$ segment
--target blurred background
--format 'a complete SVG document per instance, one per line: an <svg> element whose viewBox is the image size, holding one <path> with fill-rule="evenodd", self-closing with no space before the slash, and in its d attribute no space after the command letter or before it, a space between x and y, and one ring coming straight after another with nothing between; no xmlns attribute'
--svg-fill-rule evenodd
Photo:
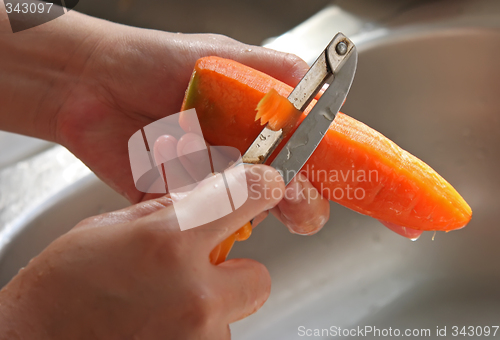
<svg viewBox="0 0 500 340"><path fill-rule="evenodd" d="M139 27L156 29L173 32L194 33L214 33L223 34L249 44L260 45L265 39L282 34L304 21L332 2L332 0L314 0L310 1L298 0L275 1L265 0L215 0L211 1L201 0L187 0L183 1L171 0L115 0L111 1L91 0L81 0L74 10L112 21Z"/></svg>

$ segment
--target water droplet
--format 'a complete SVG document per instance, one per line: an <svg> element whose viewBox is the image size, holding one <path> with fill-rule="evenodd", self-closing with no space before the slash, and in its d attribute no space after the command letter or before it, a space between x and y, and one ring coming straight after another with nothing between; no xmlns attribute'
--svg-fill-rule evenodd
<svg viewBox="0 0 500 340"><path fill-rule="evenodd" d="M309 140L308 136L306 135L304 139L295 143L291 143L290 147L293 149L295 149L295 148L307 145Z"/></svg>
<svg viewBox="0 0 500 340"><path fill-rule="evenodd" d="M330 108L326 108L325 112L323 112L323 117L328 120L332 122L335 117L335 113L332 112Z"/></svg>
<svg viewBox="0 0 500 340"><path fill-rule="evenodd" d="M248 48L250 49L246 49L246 52L252 52L252 48Z"/></svg>
<svg viewBox="0 0 500 340"><path fill-rule="evenodd" d="M436 233L438 232L434 231L434 233L432 237L432 241L436 240L435 239Z"/></svg>
<svg viewBox="0 0 500 340"><path fill-rule="evenodd" d="M262 140L266 140L266 137L264 135L260 135L260 139Z"/></svg>

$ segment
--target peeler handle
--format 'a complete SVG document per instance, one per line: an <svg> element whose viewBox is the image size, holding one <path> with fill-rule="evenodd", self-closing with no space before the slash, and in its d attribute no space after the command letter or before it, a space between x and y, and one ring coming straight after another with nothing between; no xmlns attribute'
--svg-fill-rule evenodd
<svg viewBox="0 0 500 340"><path fill-rule="evenodd" d="M225 261L235 241L243 241L249 238L251 234L252 230L252 226L251 222L247 222L247 223L227 238L214 248L210 254L210 263L217 265Z"/></svg>

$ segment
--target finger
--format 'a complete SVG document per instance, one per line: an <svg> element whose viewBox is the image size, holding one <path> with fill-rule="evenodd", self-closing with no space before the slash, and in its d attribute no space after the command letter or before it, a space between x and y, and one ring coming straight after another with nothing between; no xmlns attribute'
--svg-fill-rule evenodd
<svg viewBox="0 0 500 340"><path fill-rule="evenodd" d="M304 235L310 235L318 232L325 224L329 220L330 208L328 200L322 197L318 191L301 172L287 186L283 200L271 212L283 223L287 226L292 233Z"/></svg>
<svg viewBox="0 0 500 340"><path fill-rule="evenodd" d="M154 151L155 161L156 165L160 165L173 159L177 158L176 145L177 147L177 141L174 136L168 135L162 135L155 141L154 146Z"/></svg>
<svg viewBox="0 0 500 340"><path fill-rule="evenodd" d="M167 183L167 189L172 194L177 194L181 192L186 192L193 189L196 185L196 183L186 170L179 159L177 152L177 140L172 136L168 135L164 135L155 140L154 149L155 162L159 168L162 180Z"/></svg>
<svg viewBox="0 0 500 340"><path fill-rule="evenodd" d="M199 170L197 165L202 157L193 157L189 155L194 151L208 149L208 152L212 166L212 171L217 173L223 171L232 164L236 163L241 156L238 149L226 146L210 146L208 142L203 139L197 116L188 111L184 111L180 113L179 120L179 124L186 133L179 141L177 149L179 156L187 156L180 158L184 165L194 178L199 178L203 179L205 176L198 174Z"/></svg>
<svg viewBox="0 0 500 340"><path fill-rule="evenodd" d="M293 54L281 52L263 47L245 44L221 35L205 34L200 39L200 35L184 36L185 41L193 39L193 47L188 51L192 54L190 56L194 61L203 56L213 55L234 60L265 73L294 87L304 75L309 68L306 62L297 56ZM198 41L205 41L201 46Z"/></svg>
<svg viewBox="0 0 500 340"><path fill-rule="evenodd" d="M423 232L423 231L410 228L406 227L403 227L390 222L379 220L381 223L389 229L398 234L407 238L414 240L418 239Z"/></svg>
<svg viewBox="0 0 500 340"><path fill-rule="evenodd" d="M148 201L150 200L157 199L161 197L165 196L165 194L155 193L145 193L140 200L140 202ZM164 180L160 178L162 185L164 182L162 181Z"/></svg>
<svg viewBox="0 0 500 340"><path fill-rule="evenodd" d="M177 144L177 153L182 164L191 176L193 178L197 181L201 181L213 172L211 171L219 172L223 171L227 166L224 167L218 166L216 170L211 167L228 163L225 157L218 152L217 147L210 147L210 151L207 149L208 145L202 137L194 133L187 133L180 138Z"/></svg>
<svg viewBox="0 0 500 340"><path fill-rule="evenodd" d="M222 298L222 305L227 315L227 319L230 324L256 312L265 302L269 296L271 288L271 279L267 268L262 264L253 260L247 259L233 259L222 263L216 267L217 275L218 280L216 284Z"/></svg>
<svg viewBox="0 0 500 340"><path fill-rule="evenodd" d="M84 220L74 227L77 228L88 226L97 227L113 225L134 221L140 218L151 214L159 210L166 208L172 204L172 200L167 196L163 196L159 198L141 202L126 208L111 212L91 217Z"/></svg>
<svg viewBox="0 0 500 340"><path fill-rule="evenodd" d="M234 60L235 60L253 68L263 72L275 78L280 80L293 87L297 85L309 68L306 62L296 55L277 51L263 47L259 47L247 45L246 50L251 49L251 52L245 52L235 55Z"/></svg>
<svg viewBox="0 0 500 340"><path fill-rule="evenodd" d="M225 261L232 247L236 241L241 241L245 240L250 236L251 232L246 230L246 225L220 243L211 251L209 255L210 263L217 265ZM259 224L266 218L269 213L268 211L264 211L251 220L250 229L254 228ZM242 236L240 233L241 229L245 229Z"/></svg>
<svg viewBox="0 0 500 340"><path fill-rule="evenodd" d="M254 228L258 225L263 222L268 215L269 213L269 211L264 211L256 216L252 221L252 228Z"/></svg>
<svg viewBox="0 0 500 340"><path fill-rule="evenodd" d="M284 186L282 178L276 170L268 166L262 165L255 165L251 166L238 166L224 171L225 180L221 174L205 179L188 196L174 204L175 212L179 226L183 230L195 228L194 231L201 247L205 247L208 253L217 245L261 212L271 209L282 199L284 192ZM234 204L236 210L232 211L229 200L226 182L230 190L233 202L240 202L241 206ZM161 211L156 217L161 220Z"/></svg>

